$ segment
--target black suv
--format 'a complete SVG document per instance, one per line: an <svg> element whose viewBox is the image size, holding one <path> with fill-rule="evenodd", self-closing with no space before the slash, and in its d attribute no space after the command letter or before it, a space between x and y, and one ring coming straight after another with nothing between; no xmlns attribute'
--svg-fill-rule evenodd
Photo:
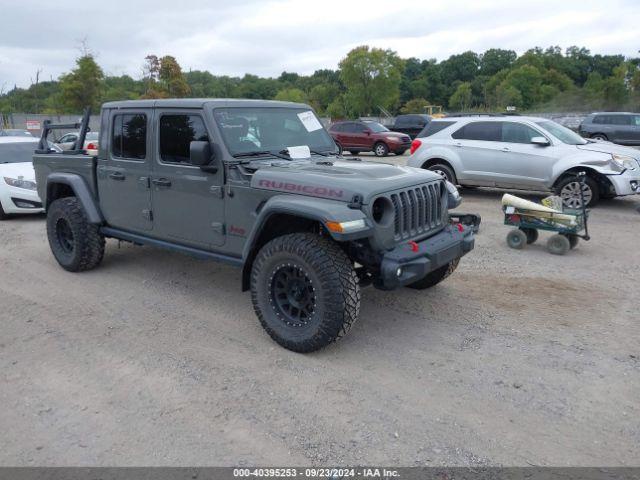
<svg viewBox="0 0 640 480"><path fill-rule="evenodd" d="M411 139L414 139L425 127L431 120L431 116L424 114L410 114L406 115L400 115L396 117L395 122L391 130L409 135Z"/></svg>
<svg viewBox="0 0 640 480"><path fill-rule="evenodd" d="M640 114L636 113L620 112L605 112L601 113L593 113L586 117L580 125L578 131L583 137L608 141L624 145L640 145Z"/></svg>

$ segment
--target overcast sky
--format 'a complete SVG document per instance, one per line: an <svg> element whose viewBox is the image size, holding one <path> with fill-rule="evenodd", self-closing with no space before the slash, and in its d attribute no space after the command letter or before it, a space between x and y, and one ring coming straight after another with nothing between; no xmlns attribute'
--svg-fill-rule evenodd
<svg viewBox="0 0 640 480"><path fill-rule="evenodd" d="M489 0L368 0L364 1L332 0L283 0L265 1L243 0L192 2L177 0L79 0L35 1L2 1L0 8L0 90L29 85L37 70L42 68L41 80L47 80L71 69L82 39L86 40L106 74L118 75L125 73L139 79L146 54L175 55L184 70L205 69L215 74L277 76L283 71L308 74L319 68L336 69L339 62L351 48L364 44L396 50L402 57L435 58L442 60L452 54L470 50L481 52L492 47L512 49L520 53L534 46L585 46L595 53L619 53L637 57L639 48L640 0L577 1L557 0L528 2Z"/></svg>

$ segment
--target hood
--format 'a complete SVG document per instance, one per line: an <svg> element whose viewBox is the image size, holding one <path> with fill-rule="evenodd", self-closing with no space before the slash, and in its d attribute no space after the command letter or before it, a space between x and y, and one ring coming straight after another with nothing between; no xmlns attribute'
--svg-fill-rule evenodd
<svg viewBox="0 0 640 480"><path fill-rule="evenodd" d="M0 163L0 177L6 177L15 178L22 177L24 180L35 181L35 172L32 163L28 162L22 162L20 163Z"/></svg>
<svg viewBox="0 0 640 480"><path fill-rule="evenodd" d="M360 195L366 205L374 195L439 180L443 177L426 170L372 162L326 159L330 162L302 161L252 162L251 167L256 169L250 184L255 188L330 199L348 202L356 195Z"/></svg>
<svg viewBox="0 0 640 480"><path fill-rule="evenodd" d="M609 142L599 142L590 142L584 145L577 145L576 147L581 150L588 151L592 151L602 153L616 154L628 156L640 160L640 151L633 148L619 145Z"/></svg>
<svg viewBox="0 0 640 480"><path fill-rule="evenodd" d="M404 133L391 131L387 131L389 132L380 132L375 135L377 135L391 137L398 137L396 138L404 137L408 137L408 135Z"/></svg>

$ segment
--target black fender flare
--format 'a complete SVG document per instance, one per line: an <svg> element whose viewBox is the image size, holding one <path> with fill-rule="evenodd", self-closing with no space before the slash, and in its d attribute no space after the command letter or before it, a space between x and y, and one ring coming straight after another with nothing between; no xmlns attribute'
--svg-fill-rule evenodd
<svg viewBox="0 0 640 480"><path fill-rule="evenodd" d="M98 206L95 198L86 182L82 176L76 174L66 173L52 173L47 178L47 184L46 189L47 195L46 206L47 210L51 202L51 196L50 194L52 186L56 184L62 184L70 187L80 202L85 212L90 223L95 224L103 224L104 218Z"/></svg>

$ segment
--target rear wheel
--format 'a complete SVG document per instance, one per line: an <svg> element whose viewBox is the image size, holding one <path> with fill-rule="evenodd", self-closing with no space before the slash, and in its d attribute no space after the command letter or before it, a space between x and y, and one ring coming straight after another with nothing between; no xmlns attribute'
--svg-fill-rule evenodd
<svg viewBox="0 0 640 480"><path fill-rule="evenodd" d="M51 250L58 263L66 270L75 272L93 269L101 262L104 255L105 239L99 232L98 226L88 222L84 211L76 197L67 197L56 200L50 205L47 215L47 234Z"/></svg>
<svg viewBox="0 0 640 480"><path fill-rule="evenodd" d="M598 133L591 136L592 139L602 141L608 141L608 139L606 135Z"/></svg>
<svg viewBox="0 0 640 480"><path fill-rule="evenodd" d="M533 228L523 228L521 229L525 234L527 239L526 242L528 244L532 244L536 242L539 236L539 233L537 229Z"/></svg>
<svg viewBox="0 0 640 480"><path fill-rule="evenodd" d="M357 150L350 150L350 153L353 155L358 155L360 152Z"/></svg>
<svg viewBox="0 0 640 480"><path fill-rule="evenodd" d="M272 338L283 347L296 352L307 353L323 348L346 334L358 317L360 305L360 291L357 277L350 260L339 246L330 240L310 233L298 233L278 237L266 244L259 252L252 267L251 280L252 301L256 313L263 327Z"/></svg>
<svg viewBox="0 0 640 480"><path fill-rule="evenodd" d="M517 249L523 249L528 242L527 236L525 232L519 229L513 229L508 232L506 239L507 243L510 248Z"/></svg>
<svg viewBox="0 0 640 480"><path fill-rule="evenodd" d="M402 156L406 151L406 149L401 149L403 150L398 150L394 152L396 154L394 155Z"/></svg>
<svg viewBox="0 0 640 480"><path fill-rule="evenodd" d="M579 243L579 237L576 235L567 235L570 245L570 249L572 249L576 248Z"/></svg>
<svg viewBox="0 0 640 480"><path fill-rule="evenodd" d="M424 278L406 286L409 288L420 290L430 288L441 282L453 273L456 269L459 263L460 259L458 258L439 268L427 274Z"/></svg>
<svg viewBox="0 0 640 480"><path fill-rule="evenodd" d="M599 187L596 181L590 177L585 177L584 182L582 184L576 175L568 175L559 182L556 187L556 192L561 198L564 206L571 209L582 209L582 198L580 194L581 188L583 194L586 207L592 207L596 205L600 197Z"/></svg>
<svg viewBox="0 0 640 480"><path fill-rule="evenodd" d="M454 184L456 184L455 174L452 168L445 164L441 164L437 163L439 164L434 164L426 168L429 170L440 175L448 181Z"/></svg>
<svg viewBox="0 0 640 480"><path fill-rule="evenodd" d="M379 157L384 157L388 155L389 151L389 150L386 144L382 142L381 142L374 144L374 154Z"/></svg>

